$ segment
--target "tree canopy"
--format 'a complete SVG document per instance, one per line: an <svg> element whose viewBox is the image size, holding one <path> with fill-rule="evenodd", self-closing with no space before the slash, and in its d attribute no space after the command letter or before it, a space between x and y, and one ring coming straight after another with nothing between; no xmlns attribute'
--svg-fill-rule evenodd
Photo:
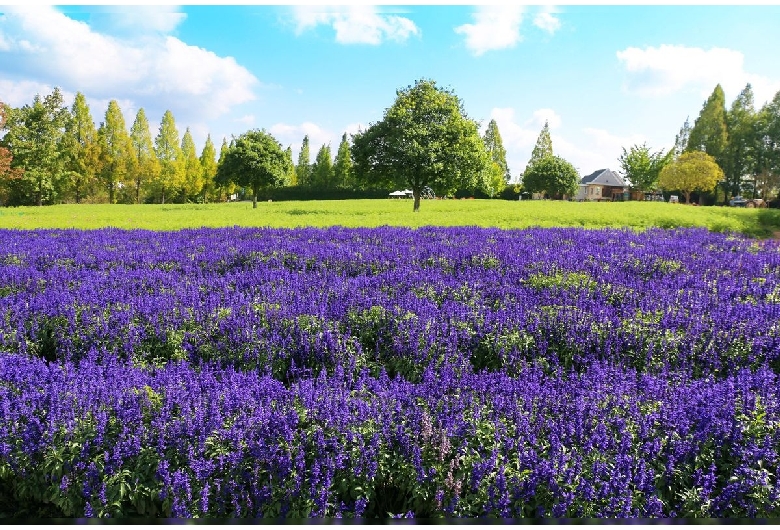
<svg viewBox="0 0 780 530"><path fill-rule="evenodd" d="M712 156L719 165L723 167L724 156L728 145L728 131L726 121L725 95L719 83L704 104L702 109L689 134L686 151L702 151Z"/></svg>
<svg viewBox="0 0 780 530"><path fill-rule="evenodd" d="M489 158L475 121L467 117L460 99L450 90L438 87L434 81L423 79L408 87L397 91L395 103L385 111L383 120L372 124L364 131L354 135L352 148L356 177L365 183L412 188L414 199L413 211L419 211L421 192L427 186L439 195L452 194L456 189L474 187L487 167Z"/></svg>
<svg viewBox="0 0 780 530"><path fill-rule="evenodd" d="M531 193L543 193L550 197L561 197L565 195L572 196L576 194L579 180L578 172L571 163L558 156L546 156L527 167L524 174L523 183L525 190Z"/></svg>
<svg viewBox="0 0 780 530"><path fill-rule="evenodd" d="M670 161L674 152L665 153L661 150L653 153L646 144L632 146L628 151L624 148L619 160L623 174L630 181L634 188L645 192L655 190L659 175L664 166Z"/></svg>
<svg viewBox="0 0 780 530"><path fill-rule="evenodd" d="M257 208L257 197L261 189L268 187L281 186L284 182L289 169L286 155L278 141L271 135L264 130L253 130L245 133L233 140L224 155L220 160L217 170L217 180L224 183L231 182L246 187L250 187L253 192L253 208Z"/></svg>
<svg viewBox="0 0 780 530"><path fill-rule="evenodd" d="M691 151L682 155L665 166L660 173L658 183L660 187L666 190L679 190L685 197L686 203L690 203L690 194L694 191L701 191L705 192L714 190L718 183L724 179L724 173L713 157L702 151Z"/></svg>
<svg viewBox="0 0 780 530"><path fill-rule="evenodd" d="M548 121L546 121L538 137L535 145L532 151L531 157L527 165L528 168L535 163L543 159L554 155L553 150Z"/></svg>

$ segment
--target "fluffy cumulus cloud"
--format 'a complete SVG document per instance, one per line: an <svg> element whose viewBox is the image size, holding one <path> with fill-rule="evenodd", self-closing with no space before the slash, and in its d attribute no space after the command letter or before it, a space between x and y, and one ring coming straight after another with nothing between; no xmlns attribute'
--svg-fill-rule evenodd
<svg viewBox="0 0 780 530"><path fill-rule="evenodd" d="M316 6L297 6L292 9L296 24L296 30L299 34L320 25L327 25L334 29L337 42L343 44L364 44L377 45L387 40L402 42L413 36L420 35L420 30L413 21L408 18L390 14L381 13L376 7L368 5L355 5L338 7Z"/></svg>
<svg viewBox="0 0 780 530"><path fill-rule="evenodd" d="M455 28L456 33L464 35L466 47L475 55L479 56L488 51L512 47L521 40L520 28L524 12L523 6L509 5L501 6L479 6L473 15L474 23L461 25Z"/></svg>
<svg viewBox="0 0 780 530"><path fill-rule="evenodd" d="M553 109L546 108L534 110L527 118L518 117L514 108L493 108L490 118L496 120L507 155L507 160L511 173L515 178L524 171L540 132L546 121L550 127L554 153L572 163L580 172L582 176L603 168L617 169L617 159L622 152L622 147L641 143L646 140L642 136L621 137L601 129L589 128L567 131L562 128L563 120Z"/></svg>
<svg viewBox="0 0 780 530"><path fill-rule="evenodd" d="M86 23L72 19L52 6L18 7L5 9L5 15L0 21L0 38L7 49L0 52L6 77L14 80L17 87L31 83L52 84L75 88L94 98L111 98L132 100L143 97L152 97L164 108L170 108L175 114L197 108L202 115L213 117L226 113L234 106L254 99L253 88L259 81L231 57L220 57L210 51L189 45L174 37L157 33L140 33L131 39L97 32ZM157 18L150 16L146 27L159 31L171 28L182 18L170 13Z"/></svg>
<svg viewBox="0 0 780 530"><path fill-rule="evenodd" d="M780 87L780 80L774 80L746 72L744 66L744 56L741 52L725 48L711 48L707 50L701 48L669 45L642 48L630 47L617 52L617 57L627 73L625 86L627 90L646 96L662 96L685 90L695 90L703 95L711 93L716 84L720 84L728 95L736 96L747 83L751 83L755 96L756 102L760 104L770 98Z"/></svg>
<svg viewBox="0 0 780 530"><path fill-rule="evenodd" d="M107 6L96 6L96 16L102 15L107 20L107 24L113 29L119 31L126 31L135 33L142 32L155 32L168 33L172 31L186 18L186 14L181 12L178 7L152 4L124 6L117 5Z"/></svg>

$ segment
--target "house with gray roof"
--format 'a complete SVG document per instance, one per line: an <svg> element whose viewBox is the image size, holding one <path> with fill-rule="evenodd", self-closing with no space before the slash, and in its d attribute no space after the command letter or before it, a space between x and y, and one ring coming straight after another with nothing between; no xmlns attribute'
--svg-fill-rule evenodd
<svg viewBox="0 0 780 530"><path fill-rule="evenodd" d="M582 178L579 183L578 193L576 197L576 201L600 201L623 200L626 193L628 193L631 183L617 173L609 169L600 169Z"/></svg>

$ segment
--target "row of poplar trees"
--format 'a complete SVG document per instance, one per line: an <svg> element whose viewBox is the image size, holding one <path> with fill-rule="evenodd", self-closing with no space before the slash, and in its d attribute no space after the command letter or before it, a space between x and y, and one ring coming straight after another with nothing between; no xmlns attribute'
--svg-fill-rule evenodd
<svg viewBox="0 0 780 530"><path fill-rule="evenodd" d="M712 157L724 173L724 179L719 184L726 198L744 194L764 198L775 196L780 190L780 91L759 109L755 107L753 90L750 84L745 86L727 110L723 88L718 84L704 104L692 127L687 119L676 138L674 150L676 154L701 151Z"/></svg>
<svg viewBox="0 0 780 530"><path fill-rule="evenodd" d="M217 166L217 153L210 136L199 154L188 127L181 137L171 111L164 112L157 134L153 136L144 108L139 109L129 131L117 100L109 102L103 121L96 127L84 95L78 92L70 109L64 105L62 93L56 87L51 94L43 97L37 95L31 105L15 108L0 103L0 126L5 133L0 143L0 205L39 205L66 202L123 202L127 203L204 201L215 198L231 190L217 189L213 179Z"/></svg>
<svg viewBox="0 0 780 530"><path fill-rule="evenodd" d="M172 112L166 110L154 137L144 109L139 109L129 131L117 100L110 101L102 122L96 127L84 95L78 92L70 109L65 105L61 91L56 87L51 94L43 97L37 95L31 105L15 108L0 103L0 129L4 134L0 141L0 205L39 205L69 202L150 203L214 202L226 200L231 194L247 195L240 179L219 178L218 168L237 139L223 140L219 156L209 134L199 154L188 127L180 137ZM313 190L330 189L362 190L371 187L371 183L356 177L350 136L344 132L334 158L330 145L322 145L312 162L309 137L304 137L296 165L293 161L291 146L284 150L284 177L279 184ZM481 182L479 191L494 197L503 191L510 179L505 150L495 121L491 120L482 139L493 161L492 177Z"/></svg>

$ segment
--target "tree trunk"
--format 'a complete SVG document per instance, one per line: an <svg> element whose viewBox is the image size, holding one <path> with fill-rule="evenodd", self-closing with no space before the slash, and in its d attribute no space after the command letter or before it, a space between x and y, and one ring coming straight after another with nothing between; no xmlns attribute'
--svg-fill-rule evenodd
<svg viewBox="0 0 780 530"><path fill-rule="evenodd" d="M686 204L690 204L690 198L691 192L685 192L685 194Z"/></svg>
<svg viewBox="0 0 780 530"><path fill-rule="evenodd" d="M136 192L135 203L138 204L139 204L140 192L140 181L136 181Z"/></svg>
<svg viewBox="0 0 780 530"><path fill-rule="evenodd" d="M109 188L109 204L114 204L114 189L113 185L110 185Z"/></svg>
<svg viewBox="0 0 780 530"><path fill-rule="evenodd" d="M256 209L257 207L257 203L258 191L257 189L253 189L253 209Z"/></svg>
<svg viewBox="0 0 780 530"><path fill-rule="evenodd" d="M161 193L161 204L165 205L165 193L164 188Z"/></svg>
<svg viewBox="0 0 780 530"><path fill-rule="evenodd" d="M418 212L420 208L420 199L421 191L418 189L414 188L413 191L414 204L413 208L413 212Z"/></svg>

